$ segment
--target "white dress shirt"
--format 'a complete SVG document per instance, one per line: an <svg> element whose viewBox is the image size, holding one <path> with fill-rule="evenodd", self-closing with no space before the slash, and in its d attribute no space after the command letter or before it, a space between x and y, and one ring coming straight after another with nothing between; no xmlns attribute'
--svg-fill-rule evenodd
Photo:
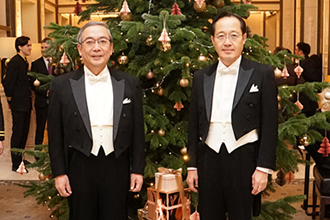
<svg viewBox="0 0 330 220"><path fill-rule="evenodd" d="M92 135L93 145L91 153L97 156L100 148L102 146L106 156L107 155L114 151L113 142L113 91L109 69L106 66L99 75L95 75L84 65L85 78L85 82L87 105L90 119Z"/></svg>

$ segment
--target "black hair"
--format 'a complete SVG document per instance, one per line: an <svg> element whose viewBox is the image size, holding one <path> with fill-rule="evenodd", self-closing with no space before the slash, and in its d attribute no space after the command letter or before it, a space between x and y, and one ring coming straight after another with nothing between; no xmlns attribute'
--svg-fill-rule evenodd
<svg viewBox="0 0 330 220"><path fill-rule="evenodd" d="M28 42L30 39L30 38L25 36L21 36L21 37L16 38L15 43L15 48L17 52L20 52L20 49L17 47L21 46L22 47L28 44Z"/></svg>
<svg viewBox="0 0 330 220"><path fill-rule="evenodd" d="M213 20L211 28L211 33L214 37L215 30L215 26L217 21L225 17L234 17L238 19L240 23L240 27L243 35L244 34L245 34L247 30L246 24L242 17L236 14L228 12L229 11L222 11L216 15Z"/></svg>

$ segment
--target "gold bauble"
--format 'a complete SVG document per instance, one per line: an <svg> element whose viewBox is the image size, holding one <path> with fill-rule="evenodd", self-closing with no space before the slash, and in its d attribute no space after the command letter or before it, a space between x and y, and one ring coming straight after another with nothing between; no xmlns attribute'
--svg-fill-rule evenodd
<svg viewBox="0 0 330 220"><path fill-rule="evenodd" d="M215 0L211 3L217 8L222 8L224 5L224 1L222 0Z"/></svg>
<svg viewBox="0 0 330 220"><path fill-rule="evenodd" d="M122 21L131 21L133 16L132 13L128 13L126 14L122 13L120 16Z"/></svg>
<svg viewBox="0 0 330 220"><path fill-rule="evenodd" d="M330 100L330 91L326 91L324 94L324 98L327 100Z"/></svg>
<svg viewBox="0 0 330 220"><path fill-rule="evenodd" d="M281 96L279 95L277 95L277 100L280 101L281 101Z"/></svg>
<svg viewBox="0 0 330 220"><path fill-rule="evenodd" d="M206 61L207 59L205 56L201 54L198 58L199 61Z"/></svg>
<svg viewBox="0 0 330 220"><path fill-rule="evenodd" d="M33 84L35 87L39 87L40 86L40 82L37 78L33 83Z"/></svg>
<svg viewBox="0 0 330 220"><path fill-rule="evenodd" d="M160 49L165 52L169 51L171 48L171 43L167 42L167 43L161 45Z"/></svg>
<svg viewBox="0 0 330 220"><path fill-rule="evenodd" d="M281 78L282 76L282 71L276 67L276 69L274 71L275 78Z"/></svg>
<svg viewBox="0 0 330 220"><path fill-rule="evenodd" d="M184 155L183 158L184 161L188 161L189 160L189 156L188 155Z"/></svg>
<svg viewBox="0 0 330 220"><path fill-rule="evenodd" d="M161 87L159 87L158 91L157 89L157 93L159 96L163 96L165 91L165 89Z"/></svg>
<svg viewBox="0 0 330 220"><path fill-rule="evenodd" d="M183 78L180 80L180 86L185 87L187 87L189 85L189 81L187 79Z"/></svg>
<svg viewBox="0 0 330 220"><path fill-rule="evenodd" d="M118 59L118 63L122 65L129 63L128 62L128 57L125 55L121 55Z"/></svg>
<svg viewBox="0 0 330 220"><path fill-rule="evenodd" d="M44 181L48 178L41 173L39 173L38 176L39 180Z"/></svg>
<svg viewBox="0 0 330 220"><path fill-rule="evenodd" d="M186 155L187 153L187 147L183 147L180 151L182 155Z"/></svg>
<svg viewBox="0 0 330 220"><path fill-rule="evenodd" d="M280 111L282 108L281 104L279 102L278 104L278 110Z"/></svg>
<svg viewBox="0 0 330 220"><path fill-rule="evenodd" d="M165 135L165 131L162 129L161 128L158 132L158 136L159 135L163 137Z"/></svg>
<svg viewBox="0 0 330 220"><path fill-rule="evenodd" d="M304 134L301 138L299 142L300 142L300 144L306 147L307 146L310 144L310 137L306 134Z"/></svg>
<svg viewBox="0 0 330 220"><path fill-rule="evenodd" d="M195 2L193 8L194 6L194 10L198 13L203 12L206 8L206 4L204 1L201 7Z"/></svg>
<svg viewBox="0 0 330 220"><path fill-rule="evenodd" d="M147 80L148 79L152 79L154 77L154 73L150 70L149 71L146 75Z"/></svg>
<svg viewBox="0 0 330 220"><path fill-rule="evenodd" d="M146 39L146 44L149 46L151 46L155 44L155 42L152 37L152 35L148 35L150 36Z"/></svg>

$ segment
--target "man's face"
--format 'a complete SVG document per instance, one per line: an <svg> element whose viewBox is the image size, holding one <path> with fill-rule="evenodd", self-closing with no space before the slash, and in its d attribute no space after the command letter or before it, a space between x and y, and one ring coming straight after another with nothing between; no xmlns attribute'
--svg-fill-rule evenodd
<svg viewBox="0 0 330 220"><path fill-rule="evenodd" d="M297 45L295 48L295 54L300 56L304 56L304 55L302 51L302 50L299 49Z"/></svg>
<svg viewBox="0 0 330 220"><path fill-rule="evenodd" d="M44 43L41 44L41 52L42 56L45 56L45 51L49 46L49 44L48 44L44 42Z"/></svg>
<svg viewBox="0 0 330 220"><path fill-rule="evenodd" d="M23 46L18 46L18 47L20 51L19 53L23 55L25 57L29 56L31 53L32 47L32 43L31 45L30 39L27 44Z"/></svg>
<svg viewBox="0 0 330 220"><path fill-rule="evenodd" d="M93 74L97 75L104 69L112 54L113 50L113 45L110 41L110 37L107 29L102 26L96 25L88 27L83 31L81 39L81 44L78 44L78 49L79 53L82 58L84 64Z"/></svg>
<svg viewBox="0 0 330 220"><path fill-rule="evenodd" d="M240 23L238 19L234 17L225 17L218 20L215 25L215 29L214 36L211 36L211 39L217 53L222 63L228 67L240 57L243 50L243 47L246 40L246 34L242 35L242 32L240 27Z"/></svg>

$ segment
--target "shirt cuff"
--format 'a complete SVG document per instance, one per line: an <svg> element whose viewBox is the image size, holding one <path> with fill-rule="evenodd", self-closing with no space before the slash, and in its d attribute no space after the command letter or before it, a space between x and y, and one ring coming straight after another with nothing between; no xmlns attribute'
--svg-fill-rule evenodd
<svg viewBox="0 0 330 220"><path fill-rule="evenodd" d="M274 173L273 172L273 170L271 169L261 167L257 167L256 169L263 172L270 174Z"/></svg>
<svg viewBox="0 0 330 220"><path fill-rule="evenodd" d="M189 167L187 168L188 172L190 170L197 170L197 168L195 167Z"/></svg>

